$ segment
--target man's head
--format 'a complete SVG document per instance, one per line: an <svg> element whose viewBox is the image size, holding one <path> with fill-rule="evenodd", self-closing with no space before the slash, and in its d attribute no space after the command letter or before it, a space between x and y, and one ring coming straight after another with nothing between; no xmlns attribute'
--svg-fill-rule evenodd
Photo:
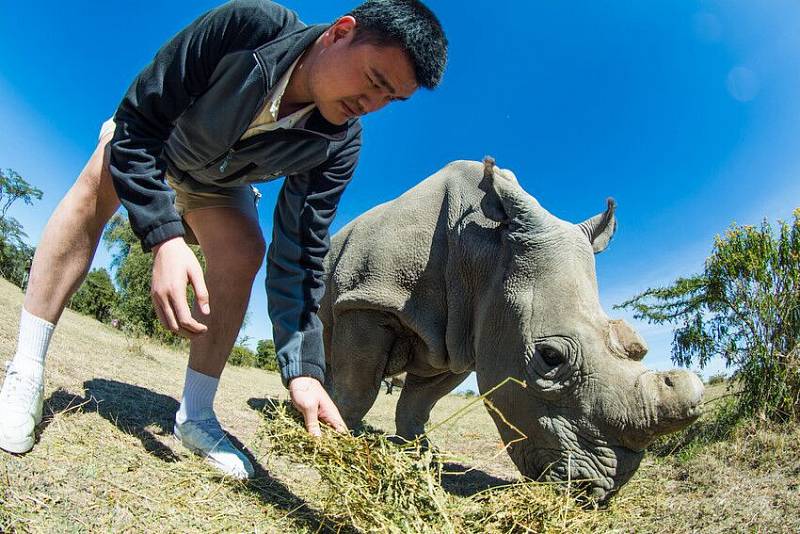
<svg viewBox="0 0 800 534"><path fill-rule="evenodd" d="M417 0L368 0L336 21L321 37L302 68L307 69L307 91L326 119L334 123L341 124L351 117L365 114L381 108L391 101L408 99L420 85L430 89L440 84L447 58L447 41L439 21L427 7Z"/></svg>
<svg viewBox="0 0 800 534"><path fill-rule="evenodd" d="M363 43L378 46L393 46L401 48L408 56L413 66L417 84L428 89L434 89L440 82L443 75L447 59L447 40L441 25L435 15L423 4L416 0L368 0L349 13L358 22L352 45Z"/></svg>

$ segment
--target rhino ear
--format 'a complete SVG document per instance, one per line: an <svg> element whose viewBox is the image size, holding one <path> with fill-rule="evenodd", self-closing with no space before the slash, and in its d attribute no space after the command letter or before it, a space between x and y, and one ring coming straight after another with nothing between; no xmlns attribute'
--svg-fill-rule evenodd
<svg viewBox="0 0 800 534"><path fill-rule="evenodd" d="M537 226L542 209L538 202L521 188L514 174L510 171L501 169L495 165L495 160L490 156L485 156L484 161L483 179L478 187L486 193L481 202L481 209L486 216L495 221L509 224L512 230L531 229Z"/></svg>
<svg viewBox="0 0 800 534"><path fill-rule="evenodd" d="M577 225L587 237L592 245L595 254L602 252L608 245L616 230L617 223L615 217L616 203L613 198L608 198L606 211L584 221Z"/></svg>

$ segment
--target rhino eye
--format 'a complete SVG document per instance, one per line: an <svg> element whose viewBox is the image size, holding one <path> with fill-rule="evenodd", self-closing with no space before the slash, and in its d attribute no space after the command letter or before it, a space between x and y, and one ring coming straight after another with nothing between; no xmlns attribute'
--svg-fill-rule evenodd
<svg viewBox="0 0 800 534"><path fill-rule="evenodd" d="M563 356L559 350L554 347L548 345L544 345L538 348L541 357L545 364L550 367L555 367L559 365L564 362Z"/></svg>

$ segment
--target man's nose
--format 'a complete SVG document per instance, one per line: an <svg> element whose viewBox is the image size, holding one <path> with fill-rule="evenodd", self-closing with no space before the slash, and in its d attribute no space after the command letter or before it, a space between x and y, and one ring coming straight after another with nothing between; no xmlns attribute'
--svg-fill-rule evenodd
<svg viewBox="0 0 800 534"><path fill-rule="evenodd" d="M369 95L365 94L359 98L358 103L361 113L364 114L370 113L376 111L386 105L389 102L381 96L383 95Z"/></svg>

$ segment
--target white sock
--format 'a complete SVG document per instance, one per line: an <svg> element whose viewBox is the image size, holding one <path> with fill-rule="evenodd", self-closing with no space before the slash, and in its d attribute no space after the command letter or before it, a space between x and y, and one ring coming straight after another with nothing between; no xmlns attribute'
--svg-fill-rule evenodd
<svg viewBox="0 0 800 534"><path fill-rule="evenodd" d="M17 350L11 364L18 373L27 375L38 381L43 381L45 359L49 344L55 325L31 314L23 308L21 314L18 339Z"/></svg>
<svg viewBox="0 0 800 534"><path fill-rule="evenodd" d="M199 420L206 419L213 415L213 403L219 382L219 378L212 377L195 371L187 366L183 395L180 408L176 415L176 423L181 424L189 420Z"/></svg>

